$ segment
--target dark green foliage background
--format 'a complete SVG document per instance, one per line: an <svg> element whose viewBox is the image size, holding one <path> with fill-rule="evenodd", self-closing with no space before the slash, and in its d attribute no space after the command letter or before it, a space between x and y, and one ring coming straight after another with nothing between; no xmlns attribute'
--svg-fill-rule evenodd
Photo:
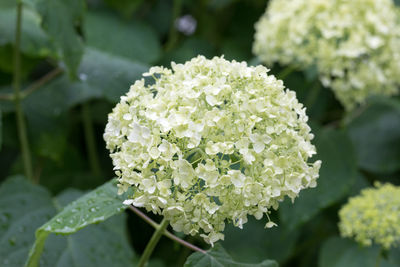
<svg viewBox="0 0 400 267"><path fill-rule="evenodd" d="M28 136L32 152L35 186L19 175L24 173L17 132L13 102L4 98L12 93L13 52L15 43L16 0L0 0L0 229L0 266L22 266L35 239L34 232L70 202L88 191L110 181L113 176L112 165L102 137L108 114L133 82L152 65L169 66L171 61L182 62L200 54L210 57L215 55L255 64L257 60L251 53L255 23L264 11L268 2L260 0L202 0L198 1L178 0L24 0L21 49L22 57L22 87L24 91L33 83L54 69L59 69L60 73L25 98L22 104L28 128ZM317 147L318 156L323 162L317 188L303 191L293 205L288 200L282 203L278 212L273 212L272 217L280 226L264 230L265 220L260 221L250 218L243 230L228 225L225 231L225 239L209 255L193 254L185 266L275 266L269 259L276 260L280 266L324 267L343 266L354 267L375 266L379 248L362 248L351 240L339 238L337 212L348 198L376 181L387 182L400 185L400 97L370 99L365 106L346 114L331 92L320 85L313 69L293 72L283 79L287 87L297 92L297 96L306 107L315 138L313 142ZM153 232L152 228L132 213L126 211L97 225L92 225L68 237L51 235L46 243L40 266L134 266ZM183 266L191 251L163 237L153 256L150 266ZM94 126L94 139L101 170L100 176L91 168L84 126L84 105ZM171 29L176 11L182 15L190 14L197 20L197 28L193 35L187 36ZM386 252L380 266L400 266L400 249ZM209 248L199 237L183 237L180 232L175 234L205 249ZM285 66L274 66L270 72L278 76ZM236 262L260 263L252 265L244 265ZM175 10L178 3L182 3L181 10ZM161 220L156 216L150 215L156 222Z"/></svg>

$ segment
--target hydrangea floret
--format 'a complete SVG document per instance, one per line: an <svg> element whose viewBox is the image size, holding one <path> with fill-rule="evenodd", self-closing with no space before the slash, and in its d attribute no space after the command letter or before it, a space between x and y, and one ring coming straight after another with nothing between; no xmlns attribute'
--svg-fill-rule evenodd
<svg viewBox="0 0 400 267"><path fill-rule="evenodd" d="M346 109L350 110L360 104L364 103L367 98L373 95L392 95L398 93L398 87L400 83L400 11L394 4L392 0L271 0L265 13L255 25L256 30L253 51L262 61L270 65L274 62L278 62L282 65L291 65L300 68L316 68L323 86L332 88L336 96Z"/></svg>
<svg viewBox="0 0 400 267"><path fill-rule="evenodd" d="M400 187L389 184L381 184L377 183L374 188L369 188L362 190L360 195L355 197L351 198L347 204L343 206L339 213L340 220L339 227L342 237L354 237L356 241L364 245L369 246L373 243L379 244L386 249L400 245Z"/></svg>
<svg viewBox="0 0 400 267"><path fill-rule="evenodd" d="M228 61L219 56L209 60L201 55L183 64L171 64L172 68L154 67L142 75L155 81L149 84L143 79L136 81L109 115L104 135L119 181L119 193L125 192L129 187L134 187L134 194L124 202L164 216L175 230L192 235L200 234L207 243L213 243L224 238L223 231L227 221L240 228L248 221L248 214L260 220L265 213L268 218L267 228L275 225L268 217L271 208L278 209L278 203L286 196L294 199L303 188L315 187L321 162L308 163L308 159L317 153L311 142L313 136L307 123L308 118L302 104L297 101L295 92L285 89L282 81L267 73L268 69L262 66L250 67L244 62Z"/></svg>

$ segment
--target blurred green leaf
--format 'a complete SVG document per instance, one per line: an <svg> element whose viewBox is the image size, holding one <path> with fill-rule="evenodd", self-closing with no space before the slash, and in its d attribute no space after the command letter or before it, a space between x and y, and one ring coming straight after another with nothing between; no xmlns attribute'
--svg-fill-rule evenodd
<svg viewBox="0 0 400 267"><path fill-rule="evenodd" d="M355 181L350 191L350 196L354 196L359 194L361 190L367 187L371 186L368 182L364 176L364 175L359 172L358 172L356 176Z"/></svg>
<svg viewBox="0 0 400 267"><path fill-rule="evenodd" d="M16 6L16 1L14 0L2 0L0 3L0 8L11 8Z"/></svg>
<svg viewBox="0 0 400 267"><path fill-rule="evenodd" d="M308 82L309 81L313 81L317 79L318 77L318 68L316 64L312 64L304 70L304 74Z"/></svg>
<svg viewBox="0 0 400 267"><path fill-rule="evenodd" d="M225 8L230 5L234 2L238 0L212 0L210 1L209 1L208 5L212 8L214 9Z"/></svg>
<svg viewBox="0 0 400 267"><path fill-rule="evenodd" d="M395 266L400 266L400 247L395 247L397 248L392 248L388 253L388 262L389 262Z"/></svg>
<svg viewBox="0 0 400 267"><path fill-rule="evenodd" d="M32 149L35 155L40 156L60 162L67 145L68 125L68 118L66 113L64 112L67 108L70 100L74 93L80 95L80 91L76 90L76 88L72 86L68 89L53 87L53 91L46 86L44 86L23 100L22 105L27 121L28 131L30 136Z"/></svg>
<svg viewBox="0 0 400 267"><path fill-rule="evenodd" d="M39 228L36 232L36 240L30 252L30 256L27 262L27 266L37 266L47 237L50 233L63 234L71 234L91 224L98 223L104 221L110 217L119 213L127 207L121 203L125 197L122 195L117 195L116 181L112 180L76 200L68 205L59 213L46 223Z"/></svg>
<svg viewBox="0 0 400 267"><path fill-rule="evenodd" d="M30 184L23 176L15 176L7 179L0 187L0 266L8 266L12 267L19 266L23 266L31 246L34 241L34 233L36 229L50 218L56 211L52 204L52 200L50 194L43 188Z"/></svg>
<svg viewBox="0 0 400 267"><path fill-rule="evenodd" d="M60 162L66 147L68 138L70 116L67 111L79 104L94 98L104 98L113 103L117 102L121 95L125 94L129 89L130 85L136 80L140 78L142 73L148 69L147 66L141 65L125 59L107 54L100 51L87 48L79 69L79 81L71 81L66 74L60 76L51 81L31 94L23 100L23 109L28 121L28 127L32 140L33 151L38 155Z"/></svg>
<svg viewBox="0 0 400 267"><path fill-rule="evenodd" d="M226 39L223 43L221 48L221 52L225 57L228 60L245 61L251 58L251 54L247 48L233 39Z"/></svg>
<svg viewBox="0 0 400 267"><path fill-rule="evenodd" d="M172 2L168 1L145 1L144 3L150 6L147 8L151 11L148 14L146 23L150 25L156 30L159 35L163 37L167 36L170 28L172 17Z"/></svg>
<svg viewBox="0 0 400 267"><path fill-rule="evenodd" d="M122 95L128 92L130 85L142 77L142 74L148 70L148 66L143 64L136 63L127 59L109 54L99 50L87 48L79 70L79 76L84 85L92 90L99 90L104 97L110 101L117 103Z"/></svg>
<svg viewBox="0 0 400 267"><path fill-rule="evenodd" d="M383 99L373 102L365 108L360 115L351 121L348 126L349 130L349 134L355 146L358 159L359 166L364 169L372 172L385 173L393 172L400 169L400 103L393 100Z"/></svg>
<svg viewBox="0 0 400 267"><path fill-rule="evenodd" d="M275 261L271 260L265 260L258 264L251 264L241 263L234 261L231 257L224 249L220 244L215 244L214 247L205 254L198 252L194 253L190 256L188 258L184 266L187 267L199 267L210 266L231 267L235 266L240 267L278 267L278 265Z"/></svg>
<svg viewBox="0 0 400 267"><path fill-rule="evenodd" d="M42 156L42 158L37 159L36 167L40 170L40 184L46 187L52 194L57 194L61 192L66 188L70 187L82 190L90 190L104 183L104 178L93 175L88 168L88 164L84 154L80 152L80 147L70 142L63 149L53 148L52 153L59 153L56 159ZM52 147L48 145L44 146L48 149ZM34 142L35 146L38 142ZM64 138L68 140L68 137Z"/></svg>
<svg viewBox="0 0 400 267"><path fill-rule="evenodd" d="M12 44L8 44L6 45L0 46L0 71L4 71L4 72L9 74L13 73L14 68L13 55L13 48ZM21 74L23 78L27 77L38 63L40 62L40 58L36 57L31 54L30 55L26 54L21 54Z"/></svg>
<svg viewBox="0 0 400 267"><path fill-rule="evenodd" d="M244 225L242 230L230 224L224 229L225 239L221 243L228 252L232 255L233 259L249 262L261 261L266 258L272 258L279 262L283 261L287 258L294 247L297 239L300 233L299 231L290 231L278 223L279 226L269 229L265 229L266 220L257 220L253 217L249 217L249 221Z"/></svg>
<svg viewBox="0 0 400 267"><path fill-rule="evenodd" d="M279 212L282 224L291 229L309 220L322 209L328 207L348 194L354 183L357 173L355 153L350 140L345 131L326 128L316 133L315 143L317 150L317 154L316 158L322 160L322 165L320 171L320 177L317 181L317 187L301 191L299 196L293 204L288 198L279 206Z"/></svg>
<svg viewBox="0 0 400 267"><path fill-rule="evenodd" d="M161 54L161 47L156 34L150 27L137 21L125 22L117 17L110 14L97 12L98 13L89 12L86 17L84 26L85 36L87 40L87 44L92 47L112 55L116 55L127 60L137 61L147 63L152 63L158 60ZM107 40L105 42L105 36Z"/></svg>
<svg viewBox="0 0 400 267"><path fill-rule="evenodd" d="M203 55L208 58L212 57L214 53L214 47L210 43L205 40L194 37L187 39L183 42L175 49L165 54L163 60L162 58L162 63L166 66L170 66L171 61L178 63L182 63L198 55Z"/></svg>
<svg viewBox="0 0 400 267"><path fill-rule="evenodd" d="M371 247L362 247L353 241L349 239L342 239L338 237L334 237L327 240L323 245L320 252L319 261L319 266L322 267L367 267L384 266L381 261L381 265L377 264L378 256L380 252L380 248L375 246Z"/></svg>
<svg viewBox="0 0 400 267"><path fill-rule="evenodd" d="M35 11L27 7L23 9L22 25L21 28L21 51L28 55L38 57L45 57L51 55L54 50L45 32L41 29L40 24L41 18ZM16 8L15 7L4 8L0 8L0 46L8 44L14 44L15 40L16 16Z"/></svg>
<svg viewBox="0 0 400 267"><path fill-rule="evenodd" d="M59 0L37 0L35 3L36 10L40 13L42 19L41 24L43 28L54 42L59 49L61 58L65 64L71 77L75 77L84 49L82 41L75 28L75 27L79 25L79 21L82 19L85 7L85 2L82 0L71 0L67 1Z"/></svg>
<svg viewBox="0 0 400 267"><path fill-rule="evenodd" d="M43 157L49 158L59 163L62 159L62 156L67 146L67 142L66 133L61 132L57 133L48 131L44 131L39 134L38 139L39 140L35 140L35 152L39 155Z"/></svg>
<svg viewBox="0 0 400 267"><path fill-rule="evenodd" d="M116 10L122 15L126 18L127 18L131 17L134 12L138 9L143 2L145 0L104 0L105 3L112 8Z"/></svg>
<svg viewBox="0 0 400 267"><path fill-rule="evenodd" d="M323 88L318 80L311 80L307 79L303 72L295 71L288 75L284 78L284 82L285 86L291 90L295 91L298 98L300 102L304 104L307 109L307 114L311 119L319 121L326 119L326 116L335 109L337 102L334 98L333 93L329 90L327 88ZM277 76L281 73L285 71L285 68L278 71L274 67L275 72Z"/></svg>
<svg viewBox="0 0 400 267"><path fill-rule="evenodd" d="M46 117L51 117L58 116L72 107L89 99L94 98L104 97L110 101L117 102L121 95L125 94L129 89L130 85L136 80L140 78L142 73L148 70L147 66L135 63L88 47L86 50L79 69L79 81L71 81L65 74L50 82L29 96L24 101L24 106L27 116Z"/></svg>

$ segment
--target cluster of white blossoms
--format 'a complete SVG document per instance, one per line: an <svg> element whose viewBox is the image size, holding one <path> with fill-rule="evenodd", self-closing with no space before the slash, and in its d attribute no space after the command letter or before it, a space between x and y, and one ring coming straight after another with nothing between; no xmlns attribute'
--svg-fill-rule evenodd
<svg viewBox="0 0 400 267"><path fill-rule="evenodd" d="M281 81L267 74L268 70L264 66L250 67L244 62L231 62L217 56L210 60L199 56L183 64L172 63L172 69L154 66L143 76L153 76L154 82L147 85L144 79L136 81L109 115L104 136L119 180L120 193L134 186L134 194L124 202L164 216L175 230L192 235L200 234L207 243L212 243L224 238L223 231L227 221L241 228L247 221L248 214L260 220L266 213L268 218L267 228L275 224L269 220L268 213L271 208L278 209L278 203L286 196L294 199L303 188L315 187L321 162L308 163L308 159L317 152L310 142L312 137L303 105L299 103L294 92L286 89Z"/></svg>
<svg viewBox="0 0 400 267"><path fill-rule="evenodd" d="M365 102L366 98L372 95L392 95L398 93L398 87L400 83L400 12L391 0L271 0L265 13L255 25L256 31L253 51L264 63L271 64L276 61L283 65L290 64L301 68L316 67L322 84L327 87L331 87L337 97L347 110L351 110L356 106Z"/></svg>
<svg viewBox="0 0 400 267"><path fill-rule="evenodd" d="M390 249L392 247L396 247L400 245L400 187L389 184L381 184L377 183L374 188L369 188L362 190L360 195L355 197L351 198L347 204L343 206L339 213L340 220L339 227L342 237L354 237L356 241L364 245L370 246L374 243L381 245L386 249Z"/></svg>

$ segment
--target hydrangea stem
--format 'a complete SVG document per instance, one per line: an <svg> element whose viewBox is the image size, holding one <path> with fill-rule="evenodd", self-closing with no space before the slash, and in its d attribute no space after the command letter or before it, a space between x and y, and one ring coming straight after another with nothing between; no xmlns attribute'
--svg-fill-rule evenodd
<svg viewBox="0 0 400 267"><path fill-rule="evenodd" d="M163 234L168 225L168 221L164 218L157 228L146 247L141 257L139 262L138 267L144 267L149 259L153 251L159 240Z"/></svg>
<svg viewBox="0 0 400 267"><path fill-rule="evenodd" d="M277 78L281 80L285 79L288 76L293 72L295 71L295 68L292 66L287 66L287 67L283 69L280 73L277 74Z"/></svg>
<svg viewBox="0 0 400 267"><path fill-rule="evenodd" d="M178 33L175 26L175 22L176 20L179 16L181 12L182 8L182 0L174 0L173 3L172 18L171 22L170 29L167 42L165 45L165 50L168 51L172 49L175 45L176 42L178 38Z"/></svg>
<svg viewBox="0 0 400 267"><path fill-rule="evenodd" d="M29 180L33 180L33 174L32 165L29 146L26 127L21 102L21 96L20 92L21 82L21 69L20 48L21 32L22 10L22 2L18 0L17 7L17 13L16 24L15 37L14 58L13 56L14 66L14 75L13 80L14 94L14 98L17 124L19 140L21 148L22 155L25 174Z"/></svg>
<svg viewBox="0 0 400 267"><path fill-rule="evenodd" d="M205 254L207 252L200 248L174 235L168 231L164 229L163 235L172 240L192 250L198 252ZM159 225L137 208L131 205L129 208L131 210L154 228L157 229L158 226Z"/></svg>
<svg viewBox="0 0 400 267"><path fill-rule="evenodd" d="M318 98L320 92L321 86L320 82L317 80L311 88L309 92L308 93L307 97L305 101L305 106L309 109L313 106L315 102Z"/></svg>
<svg viewBox="0 0 400 267"><path fill-rule="evenodd" d="M375 262L375 267L379 267L381 266L381 262L383 251L383 249L381 248L377 257L376 264Z"/></svg>
<svg viewBox="0 0 400 267"><path fill-rule="evenodd" d="M90 108L89 103L83 103L82 106L82 115L84 130L85 137L89 162L92 171L94 175L98 177L101 175L101 171L100 164L98 159L98 155L96 147L94 134L93 123L90 112Z"/></svg>

